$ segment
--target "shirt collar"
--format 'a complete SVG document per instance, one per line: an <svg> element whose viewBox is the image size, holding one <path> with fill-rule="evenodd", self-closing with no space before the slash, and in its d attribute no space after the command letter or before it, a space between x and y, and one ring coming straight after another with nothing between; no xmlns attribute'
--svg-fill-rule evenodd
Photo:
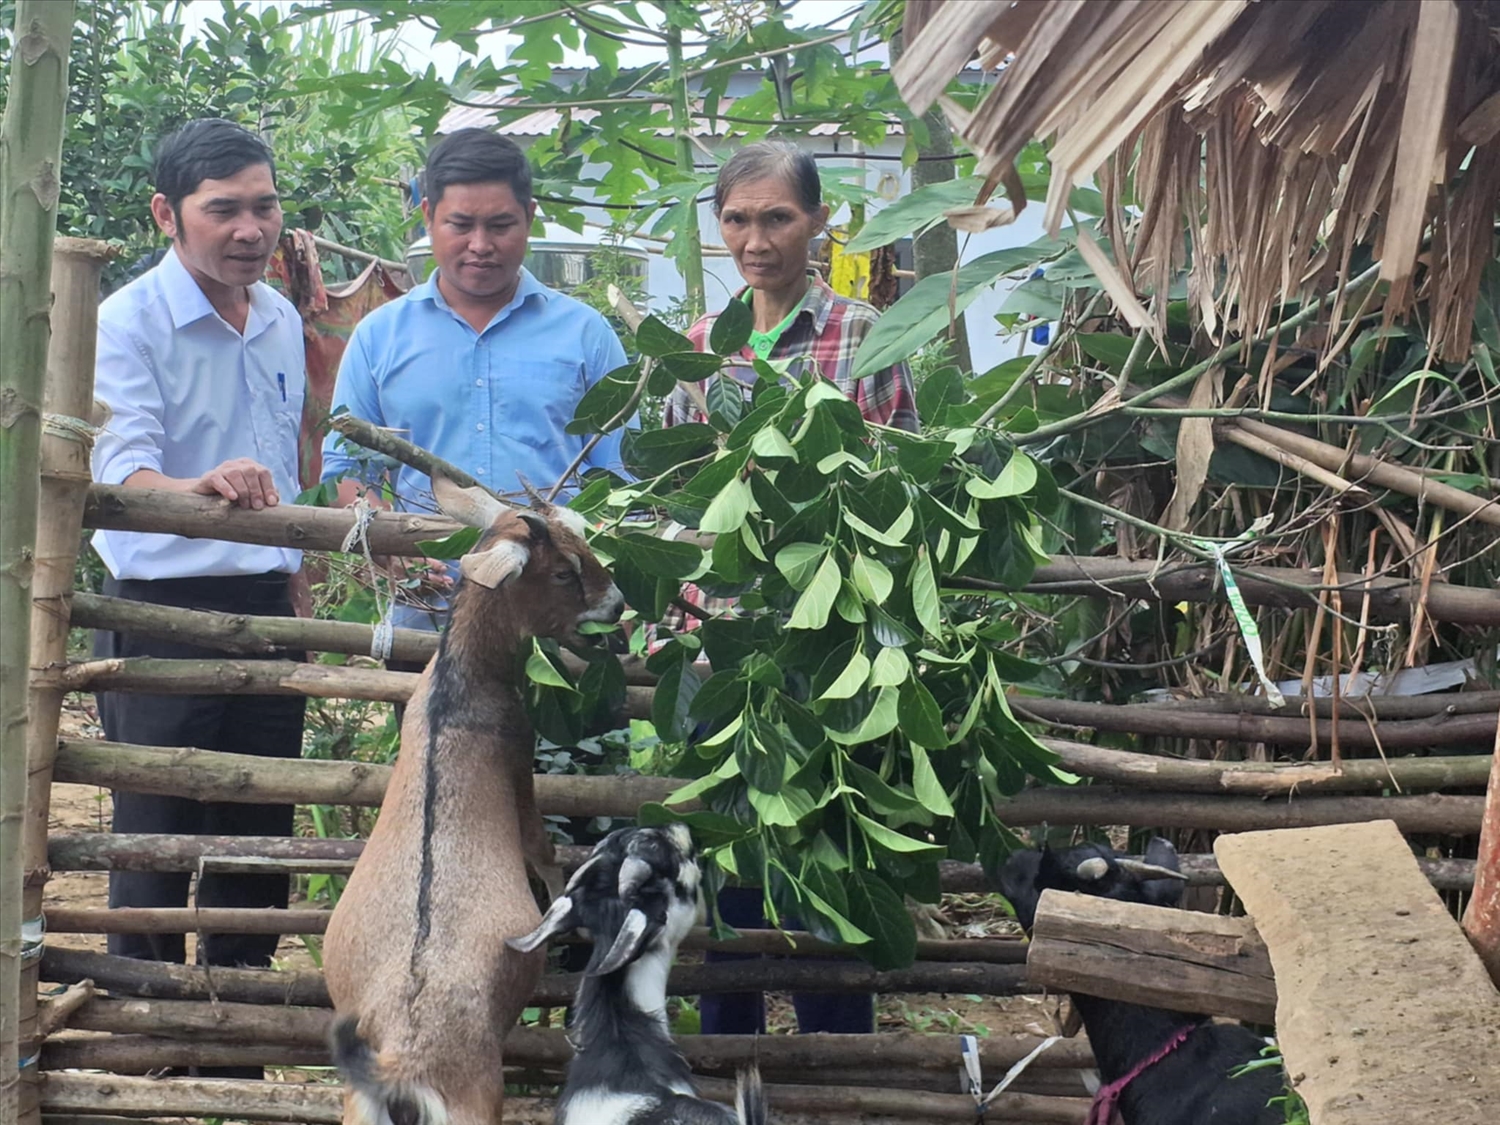
<svg viewBox="0 0 1500 1125"><path fill-rule="evenodd" d="M826 327L833 308L833 299L836 295L829 285L814 271L808 270L809 287L799 306L793 324L805 314L811 315L815 334L821 334ZM733 300L743 301L750 288L747 284L733 294Z"/></svg>
<svg viewBox="0 0 1500 1125"><path fill-rule="evenodd" d="M216 316L217 312L192 275L178 257L173 245L158 265L161 287L176 330L209 316ZM243 334L246 339L252 338L265 329L276 314L276 308L268 301L267 288L261 281L248 286L250 308Z"/></svg>
<svg viewBox="0 0 1500 1125"><path fill-rule="evenodd" d="M533 296L544 302L549 301L558 294L540 282L523 266L520 271L517 288L510 302L499 310L491 320L492 325ZM442 295L438 285L439 269L435 268L426 280L409 292L414 300L430 300L439 308L452 312L451 307Z"/></svg>

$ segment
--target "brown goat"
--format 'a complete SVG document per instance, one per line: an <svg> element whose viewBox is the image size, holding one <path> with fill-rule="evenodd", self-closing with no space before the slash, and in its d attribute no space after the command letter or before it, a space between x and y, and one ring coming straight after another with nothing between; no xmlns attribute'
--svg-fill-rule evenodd
<svg viewBox="0 0 1500 1125"><path fill-rule="evenodd" d="M348 1082L345 1125L492 1125L500 1121L503 1098L502 1043L530 998L543 967L543 952L524 954L507 948L504 941L533 931L541 917L528 882L527 865L560 890L561 878L533 796L535 736L522 699L526 651L535 636L576 642L582 622L619 620L624 598L583 540L581 518L566 509L515 510L477 489L465 490L435 477L434 493L447 514L486 531L460 564L463 581L453 600L450 624L406 708L399 755L378 821L329 923L324 949L327 984L340 1017L334 1030L334 1055Z"/></svg>

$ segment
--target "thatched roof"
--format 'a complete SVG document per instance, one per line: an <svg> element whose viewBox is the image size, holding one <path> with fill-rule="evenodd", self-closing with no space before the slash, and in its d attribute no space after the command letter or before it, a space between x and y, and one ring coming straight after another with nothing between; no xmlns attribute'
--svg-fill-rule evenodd
<svg viewBox="0 0 1500 1125"><path fill-rule="evenodd" d="M1494 259L1494 218L1500 195L1500 0L908 0L905 35L909 48L894 69L902 94L917 113L941 101L955 129L979 155L992 189L1002 182L1017 211L1026 201L1012 162L1029 139L1050 138L1054 173L1046 206L1047 227L1055 233L1064 217L1069 187L1095 178L1112 205L1132 184L1140 222L1127 242L1121 207L1111 206L1107 227L1115 255L1093 254L1111 291L1164 292L1169 275L1187 261L1187 230L1194 246L1190 292L1195 313L1213 332L1236 305L1239 330L1254 333L1266 327L1281 299L1343 283L1356 245L1367 242L1380 259L1387 318L1405 314L1419 296L1429 300L1431 343L1446 360L1468 358L1475 298L1486 261ZM977 52L987 68L1011 58L997 84L971 115L941 96L952 77Z"/></svg>

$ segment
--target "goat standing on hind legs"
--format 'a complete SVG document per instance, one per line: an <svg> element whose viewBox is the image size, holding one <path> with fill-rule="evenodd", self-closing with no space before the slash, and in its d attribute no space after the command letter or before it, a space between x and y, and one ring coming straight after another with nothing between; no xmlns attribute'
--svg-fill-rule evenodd
<svg viewBox="0 0 1500 1125"><path fill-rule="evenodd" d="M436 477L433 491L445 513L485 532L459 565L464 581L454 598L450 624L406 707L398 758L378 821L330 920L324 947L326 982L338 1013L333 1033L333 1055L347 1082L345 1125L494 1125L500 1121L503 1098L502 1043L531 997L545 961L542 955L507 949L506 939L528 933L541 917L528 882L528 865L551 886L562 881L533 796L535 737L523 699L525 648L535 636L579 643L582 623L618 621L624 598L584 541L582 518L563 508L510 509L478 489L465 490Z"/></svg>
<svg viewBox="0 0 1500 1125"><path fill-rule="evenodd" d="M556 1110L555 1125L767 1125L767 1111L756 1067L740 1072L734 1109L698 1097L688 1065L670 1035L665 1008L668 974L679 944L702 915L701 874L690 833L683 824L661 828L626 828L609 833L575 874L535 930L506 944L527 953L544 945L550 937L576 929L586 931L595 947L578 990L569 1037L575 1049Z"/></svg>

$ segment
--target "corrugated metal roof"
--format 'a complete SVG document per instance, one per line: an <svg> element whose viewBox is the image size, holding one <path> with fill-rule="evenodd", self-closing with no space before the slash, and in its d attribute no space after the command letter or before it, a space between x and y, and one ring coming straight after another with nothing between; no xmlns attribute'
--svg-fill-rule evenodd
<svg viewBox="0 0 1500 1125"><path fill-rule="evenodd" d="M471 127L496 128L496 116L493 107L517 104L521 100L512 94L490 93L474 93L469 99L473 104L453 107L442 118L437 132L444 134ZM554 134L561 126L563 111L542 109L500 126L495 130L502 135L516 137L534 137ZM732 127L721 119L712 127L704 120L694 122L693 134L702 137L726 137ZM813 126L807 133L813 136L835 136L846 132L840 124L832 122ZM580 109L572 111L576 120L588 122L597 116L597 110ZM724 98L719 104L720 113L731 114L734 99ZM904 131L898 122L887 126L887 135L901 135ZM650 102L654 108L665 110L668 104L641 97L643 103ZM671 130L664 127L651 131L660 136L671 136Z"/></svg>

